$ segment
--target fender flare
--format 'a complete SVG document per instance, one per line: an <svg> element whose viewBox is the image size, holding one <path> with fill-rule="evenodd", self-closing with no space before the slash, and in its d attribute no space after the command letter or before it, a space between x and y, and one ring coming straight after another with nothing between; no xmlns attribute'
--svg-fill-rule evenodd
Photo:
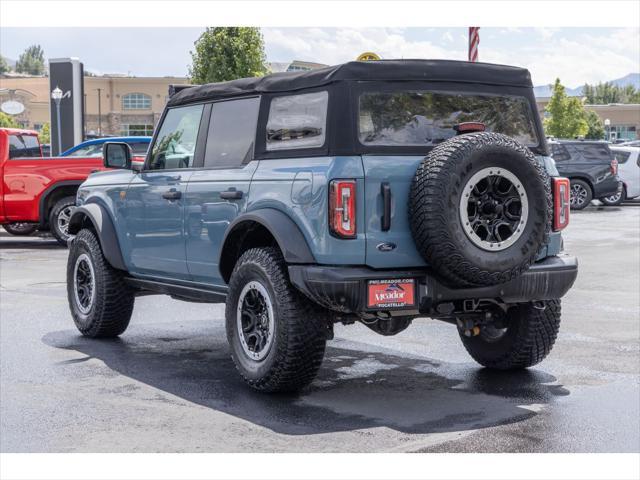
<svg viewBox="0 0 640 480"><path fill-rule="evenodd" d="M86 219L92 224L99 240L105 258L112 267L122 270L127 270L122 254L113 221L106 208L96 203L88 203L75 208L69 222L69 233L74 235L78 233Z"/></svg>
<svg viewBox="0 0 640 480"><path fill-rule="evenodd" d="M270 208L264 208L252 211L239 216L228 226L221 243L220 251L218 261L218 265L223 265L223 257L228 246L229 240L241 225L246 222L255 222L266 228L276 241L281 251L286 262L292 264L314 264L316 261L301 230L291 218L282 212L278 210Z"/></svg>
<svg viewBox="0 0 640 480"><path fill-rule="evenodd" d="M47 224L49 220L45 207L51 194L60 188L69 187L74 187L79 188L84 181L85 180L66 180L64 181L58 181L47 187L41 195L38 204L38 208L39 224L40 228L44 228Z"/></svg>

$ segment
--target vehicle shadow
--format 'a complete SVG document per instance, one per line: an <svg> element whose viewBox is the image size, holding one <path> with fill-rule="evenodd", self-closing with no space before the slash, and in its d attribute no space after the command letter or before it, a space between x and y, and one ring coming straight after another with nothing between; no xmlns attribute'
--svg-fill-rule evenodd
<svg viewBox="0 0 640 480"><path fill-rule="evenodd" d="M51 238L25 237L22 238L18 237L10 237L0 236L0 250L19 249L31 249L44 250L65 249L66 247L59 244L55 239Z"/></svg>
<svg viewBox="0 0 640 480"><path fill-rule="evenodd" d="M86 364L89 359L100 359L108 368L101 370L106 377L115 372L190 402L234 416L283 434L302 435L345 431L384 426L405 433L448 432L482 428L522 421L535 415L540 405L549 403L557 396L569 395L569 391L561 385L552 385L556 378L539 370L512 372L494 372L467 364L441 364L428 359L402 357L392 354L341 348L339 341L328 347L322 367L316 380L299 394L262 394L251 390L242 383L230 358L223 329L217 327L214 335L193 334L160 338L132 333L115 340L93 340L84 338L69 330L49 333L43 337L43 343L56 348L75 351L85 356L57 364L71 376L97 375L95 368ZM177 402L172 396L164 401ZM117 388L112 394L119 395Z"/></svg>

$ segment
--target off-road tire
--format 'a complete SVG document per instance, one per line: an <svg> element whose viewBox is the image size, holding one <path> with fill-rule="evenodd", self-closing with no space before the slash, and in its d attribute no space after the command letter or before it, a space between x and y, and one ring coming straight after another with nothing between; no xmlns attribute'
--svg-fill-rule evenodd
<svg viewBox="0 0 640 480"><path fill-rule="evenodd" d="M409 220L416 247L424 259L444 281L457 286L479 285L484 286L502 283L516 278L529 268L543 245L547 244L552 220L552 201L550 179L545 169L535 158L531 151L511 138L501 134L481 132L457 136L435 147L423 160L417 170L410 189L409 208ZM512 245L498 251L488 251L479 247L470 240L465 231L460 211L460 205L465 186L475 174L487 168L500 168L512 172L524 188L528 199L528 217L523 230Z"/></svg>
<svg viewBox="0 0 640 480"><path fill-rule="evenodd" d="M62 245L66 246L68 240L71 236L69 233L61 230L58 223L58 218L61 214L63 212L70 207L74 207L76 200L75 196L69 196L58 199L51 210L49 221L50 230L54 238Z"/></svg>
<svg viewBox="0 0 640 480"><path fill-rule="evenodd" d="M323 359L326 343L326 320L324 311L304 297L290 283L285 262L277 247L248 249L239 259L231 275L226 303L226 332L235 366L246 383L256 390L267 392L297 391L310 383L317 373ZM240 341L237 326L237 309L242 289L251 281L259 281L267 291L274 309L275 327L273 342L265 358L259 361L250 358L244 351Z"/></svg>
<svg viewBox="0 0 640 480"><path fill-rule="evenodd" d="M578 202L571 201L570 206L571 210L581 210L585 208L589 205L593 198L593 192L589 184L583 180L577 179L570 179L570 195L573 196L574 194L573 192L574 186L578 186L584 190L586 197L582 200Z"/></svg>
<svg viewBox="0 0 640 480"><path fill-rule="evenodd" d="M28 236L34 233L37 229L38 225L34 223L30 223L16 222L17 223L7 224L3 225L4 230L8 233L14 236Z"/></svg>
<svg viewBox="0 0 640 480"><path fill-rule="evenodd" d="M104 257L100 244L94 232L89 229L82 229L73 240L69 253L67 267L67 287L68 301L75 325L84 336L95 338L102 337L115 337L123 333L128 326L132 314L134 303L134 290L124 282L124 273L112 267ZM89 258L92 264L94 272L95 298L87 314L82 313L79 308L75 296L75 287L74 270L78 257L85 253Z"/></svg>
<svg viewBox="0 0 640 480"><path fill-rule="evenodd" d="M617 200L614 201L608 200L612 197L604 197L599 199L604 205L609 206L617 206L623 203L626 199L626 192L624 186L621 191L620 195Z"/></svg>
<svg viewBox="0 0 640 480"><path fill-rule="evenodd" d="M524 304L513 307L508 311L507 328L505 333L496 340L488 340L483 334L482 327L479 335L470 337L465 336L463 332L459 330L463 345L467 351L476 362L488 368L500 370L510 370L528 368L542 361L551 351L558 334L561 316L561 303L559 299L555 299L544 302L545 309L536 308L533 304Z"/></svg>

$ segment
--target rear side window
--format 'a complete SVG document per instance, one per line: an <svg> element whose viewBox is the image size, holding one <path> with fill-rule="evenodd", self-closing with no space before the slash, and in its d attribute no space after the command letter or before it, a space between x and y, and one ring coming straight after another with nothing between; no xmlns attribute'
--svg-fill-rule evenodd
<svg viewBox="0 0 640 480"><path fill-rule="evenodd" d="M204 167L234 167L250 161L253 156L254 145L258 115L260 101L258 97L213 103L206 145Z"/></svg>
<svg viewBox="0 0 640 480"><path fill-rule="evenodd" d="M359 101L359 138L362 145L395 146L431 146L440 143L458 134L454 128L457 124L465 122L483 122L487 131L502 133L512 137L526 146L538 146L538 140L533 119L534 115L526 98L518 96L508 96L486 95L411 90L386 92L366 92L361 95Z"/></svg>
<svg viewBox="0 0 640 480"><path fill-rule="evenodd" d="M563 145L559 144L551 144L551 153L553 158L555 162L562 162L569 161L571 157L568 151Z"/></svg>
<svg viewBox="0 0 640 480"><path fill-rule="evenodd" d="M605 144L583 144L577 143L571 145L580 156L580 160L587 163L610 163L611 159L611 152Z"/></svg>
<svg viewBox="0 0 640 480"><path fill-rule="evenodd" d="M37 137L33 135L11 134L9 137L9 158L11 159L25 157L40 157L41 155L40 146Z"/></svg>
<svg viewBox="0 0 640 480"><path fill-rule="evenodd" d="M627 162L631 154L631 152L625 151L613 151L613 154L619 164L623 164Z"/></svg>
<svg viewBox="0 0 640 480"><path fill-rule="evenodd" d="M267 125L266 140L266 150L271 151L321 147L325 144L328 97L328 91L322 91L313 93L276 97L271 101Z"/></svg>
<svg viewBox="0 0 640 480"><path fill-rule="evenodd" d="M192 167L201 117L204 105L193 105L184 107L173 108L168 111L161 126L154 144L148 168L154 170L188 168Z"/></svg>

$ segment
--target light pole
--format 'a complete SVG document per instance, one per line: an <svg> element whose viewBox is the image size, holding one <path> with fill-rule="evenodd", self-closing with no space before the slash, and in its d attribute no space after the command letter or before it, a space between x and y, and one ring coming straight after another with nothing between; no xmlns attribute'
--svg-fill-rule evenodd
<svg viewBox="0 0 640 480"><path fill-rule="evenodd" d="M100 137L102 136L101 127L101 88L97 88L98 96L98 136Z"/></svg>
<svg viewBox="0 0 640 480"><path fill-rule="evenodd" d="M606 141L610 141L610 128L611 122L608 118L604 120L604 122L606 133Z"/></svg>
<svg viewBox="0 0 640 480"><path fill-rule="evenodd" d="M57 86L51 93L51 97L54 101L56 106L57 132L58 148L58 157L62 153L61 136L60 103L63 97L63 93L61 89Z"/></svg>

